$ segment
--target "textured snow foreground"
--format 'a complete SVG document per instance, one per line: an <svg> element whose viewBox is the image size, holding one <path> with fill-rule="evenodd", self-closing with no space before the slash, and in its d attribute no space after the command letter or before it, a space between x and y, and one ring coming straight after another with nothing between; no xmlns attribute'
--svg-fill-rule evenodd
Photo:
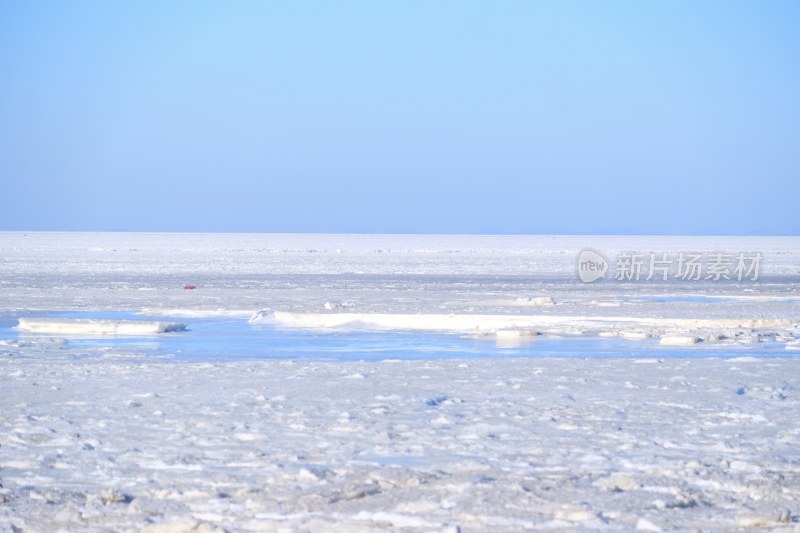
<svg viewBox="0 0 800 533"><path fill-rule="evenodd" d="M800 531L800 360L797 356L799 311L800 243L799 239L340 236L0 234L0 318L9 333L18 320L39 317L52 330L55 312L131 313L182 318L191 335L193 316L247 317L266 307L289 325L321 328L410 325L452 315L468 326L475 317L499 317L492 333L501 339L529 328L546 336L592 335L621 337L636 346L655 335L684 351L653 352L653 358L615 358L503 358L501 349L492 358L328 363L300 359L199 362L140 353L130 347L91 349L75 341L75 331L47 334L7 333L0 347L0 531L478 531L563 530ZM761 252L764 258L760 279L752 282L576 282L574 261L583 247L612 255L625 249L677 254L680 250ZM709 344L720 347L713 358L696 351Z"/></svg>
<svg viewBox="0 0 800 533"><path fill-rule="evenodd" d="M798 359L755 360L502 360L358 363L239 362L220 364L182 364L29 356L32 347L6 349L0 377L3 383L2 500L0 523L7 529L50 531L61 528L125 530L253 530L371 531L392 528L411 531L515 531L540 528L633 530L681 529L726 531L761 527L798 529L787 509L797 511L800 498Z"/></svg>

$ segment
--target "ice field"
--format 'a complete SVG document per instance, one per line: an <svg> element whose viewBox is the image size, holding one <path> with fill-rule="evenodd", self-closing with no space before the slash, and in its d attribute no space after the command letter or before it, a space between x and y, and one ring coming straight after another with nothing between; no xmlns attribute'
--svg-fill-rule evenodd
<svg viewBox="0 0 800 533"><path fill-rule="evenodd" d="M800 531L800 238L644 237L0 233L0 531L490 531L559 530ZM579 279L579 256L586 249L609 261L606 277L588 284ZM680 269L692 254L703 255L699 279L682 279ZM642 260L641 276L620 267L627 258ZM738 256L751 260L759 254L756 268L736 270ZM660 261L670 272L646 269Z"/></svg>

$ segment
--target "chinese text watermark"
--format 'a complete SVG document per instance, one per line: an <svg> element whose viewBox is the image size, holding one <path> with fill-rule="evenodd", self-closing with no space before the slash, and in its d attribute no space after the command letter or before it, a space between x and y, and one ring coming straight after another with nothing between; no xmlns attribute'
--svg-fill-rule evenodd
<svg viewBox="0 0 800 533"><path fill-rule="evenodd" d="M694 252L654 253L625 252L617 255L613 264L598 252L591 250L583 250L578 256L578 274L581 281L589 283L605 277L607 272L617 281L665 281L672 279L687 281L709 280L714 281L758 281L763 258L761 252L716 252L706 253Z"/></svg>

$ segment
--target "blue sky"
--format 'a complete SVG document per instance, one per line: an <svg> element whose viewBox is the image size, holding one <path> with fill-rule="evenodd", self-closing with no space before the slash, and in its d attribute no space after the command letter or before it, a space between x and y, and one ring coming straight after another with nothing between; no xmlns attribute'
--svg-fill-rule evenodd
<svg viewBox="0 0 800 533"><path fill-rule="evenodd" d="M800 3L792 1L536 2L144 2L27 2L0 2L0 175L3 199L0 230L23 230L480 233L763 234L800 235Z"/></svg>

